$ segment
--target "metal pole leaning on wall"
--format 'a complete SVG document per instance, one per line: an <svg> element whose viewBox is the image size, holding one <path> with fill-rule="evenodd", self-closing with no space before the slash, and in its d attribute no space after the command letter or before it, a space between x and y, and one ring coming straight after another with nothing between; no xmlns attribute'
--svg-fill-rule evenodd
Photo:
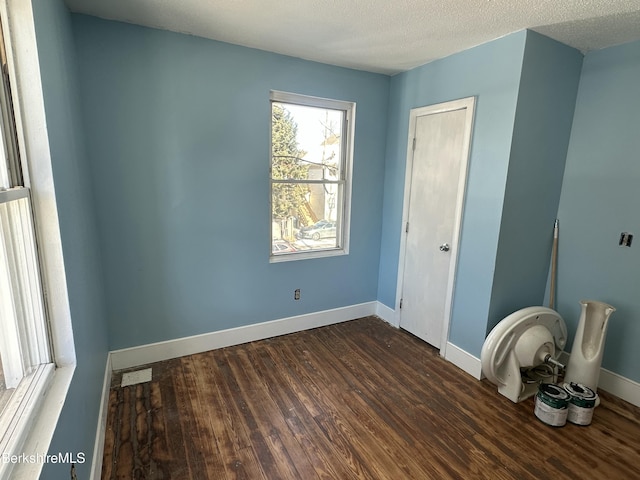
<svg viewBox="0 0 640 480"><path fill-rule="evenodd" d="M554 223L552 252L551 267L550 291L549 298L549 308L555 309L555 293L556 287L557 265L558 246L559 232L559 221L557 218Z"/></svg>

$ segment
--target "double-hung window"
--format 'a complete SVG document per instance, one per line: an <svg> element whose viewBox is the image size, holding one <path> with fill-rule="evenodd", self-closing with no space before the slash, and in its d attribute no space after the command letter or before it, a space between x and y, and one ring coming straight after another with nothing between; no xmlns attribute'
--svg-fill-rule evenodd
<svg viewBox="0 0 640 480"><path fill-rule="evenodd" d="M0 33L1 82L0 87L0 456L0 477L4 478L11 475L16 462L5 460L24 451L25 442L33 429L47 389L53 377L54 367L41 277L40 260L33 210L32 193L29 187L27 167L23 164L19 136L19 125L16 118L17 107L14 103L10 79L12 71L5 27L6 11L3 4Z"/></svg>
<svg viewBox="0 0 640 480"><path fill-rule="evenodd" d="M282 92L271 91L271 161L270 172L271 194L271 261L277 261L345 254L348 252L355 103Z"/></svg>

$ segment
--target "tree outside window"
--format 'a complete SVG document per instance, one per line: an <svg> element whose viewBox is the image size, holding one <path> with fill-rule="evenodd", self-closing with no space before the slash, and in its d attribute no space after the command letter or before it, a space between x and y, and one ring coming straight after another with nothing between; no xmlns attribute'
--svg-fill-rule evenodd
<svg viewBox="0 0 640 480"><path fill-rule="evenodd" d="M351 103L272 91L271 128L271 180L272 260L276 257L292 259L346 252L348 227L351 160L352 131L351 124L355 106Z"/></svg>

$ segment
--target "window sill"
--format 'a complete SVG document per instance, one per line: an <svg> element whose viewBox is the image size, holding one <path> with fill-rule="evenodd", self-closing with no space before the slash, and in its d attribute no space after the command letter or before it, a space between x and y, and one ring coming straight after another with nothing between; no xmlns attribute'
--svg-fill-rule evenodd
<svg viewBox="0 0 640 480"><path fill-rule="evenodd" d="M14 452L15 455L25 454L26 460L12 465L11 471L3 474L2 478L10 478L14 480L28 480L38 478L41 472L59 418L72 380L75 365L56 368L48 386L44 392L42 402L35 415L21 452ZM77 452L69 452L74 456ZM68 452L59 452L63 454Z"/></svg>
<svg viewBox="0 0 640 480"><path fill-rule="evenodd" d="M347 255L348 251L342 248L340 249L334 249L320 250L305 252L288 253L276 255L272 255L268 258L270 263L276 263L300 260L331 257Z"/></svg>

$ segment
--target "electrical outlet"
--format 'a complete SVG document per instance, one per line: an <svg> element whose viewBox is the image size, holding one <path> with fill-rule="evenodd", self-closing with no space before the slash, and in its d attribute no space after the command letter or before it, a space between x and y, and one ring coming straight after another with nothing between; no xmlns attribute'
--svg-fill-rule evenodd
<svg viewBox="0 0 640 480"><path fill-rule="evenodd" d="M294 292L294 300L300 300L301 294L301 290L299 289L295 289Z"/></svg>

